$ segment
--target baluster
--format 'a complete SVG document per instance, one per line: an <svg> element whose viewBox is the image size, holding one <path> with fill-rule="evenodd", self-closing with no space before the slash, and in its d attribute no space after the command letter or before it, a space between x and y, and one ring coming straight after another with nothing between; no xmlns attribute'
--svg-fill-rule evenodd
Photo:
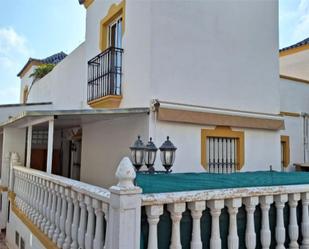
<svg viewBox="0 0 309 249"><path fill-rule="evenodd" d="M39 194L38 182L38 178L37 176L33 176L34 186L34 195L33 206L33 210L31 214L31 220L35 225L38 217L38 210Z"/></svg>
<svg viewBox="0 0 309 249"><path fill-rule="evenodd" d="M45 227L47 222L47 210L48 194L48 182L49 181L45 180L43 182L43 190L44 196L42 208L43 219L40 227L42 232L44 232Z"/></svg>
<svg viewBox="0 0 309 249"><path fill-rule="evenodd" d="M167 205L167 208L171 215L172 223L172 235L171 240L170 249L181 249L182 247L180 237L180 221L182 217L182 213L184 212L186 208L186 204L184 203L173 203Z"/></svg>
<svg viewBox="0 0 309 249"><path fill-rule="evenodd" d="M237 215L239 207L241 207L241 198L233 198L235 199L230 199L226 200L226 204L228 208L229 218L229 225L228 244L228 249L238 249L239 245L239 240L237 232Z"/></svg>
<svg viewBox="0 0 309 249"><path fill-rule="evenodd" d="M224 201L222 200L211 200L207 202L207 206L209 207L211 211L210 211L212 218L211 238L210 239L210 249L221 249L220 226L219 228L219 217L221 213L221 209L225 208L224 207Z"/></svg>
<svg viewBox="0 0 309 249"><path fill-rule="evenodd" d="M256 236L254 224L254 214L255 208L258 203L258 197L246 197L248 198L244 198L243 202L244 202L247 214L247 220L246 229L245 240L247 249L255 249L256 245Z"/></svg>
<svg viewBox="0 0 309 249"><path fill-rule="evenodd" d="M75 191L71 191L71 195L74 209L73 211L73 215L72 232L72 238L71 249L77 249L78 247L78 228L80 213L79 200L78 202L77 194Z"/></svg>
<svg viewBox="0 0 309 249"><path fill-rule="evenodd" d="M286 203L288 199L288 197L286 194L283 194L275 196L276 215L276 240L277 242L276 249L285 249L284 243L285 241L285 229L284 224L283 209L285 205L285 201Z"/></svg>
<svg viewBox="0 0 309 249"><path fill-rule="evenodd" d="M163 206L161 205L152 205L150 206L146 206L146 210L147 218L149 225L148 245L147 249L158 249L158 242L157 229L157 225L159 221L160 215L164 214L163 213Z"/></svg>
<svg viewBox="0 0 309 249"><path fill-rule="evenodd" d="M55 191L56 185L55 183L51 182L50 189L51 187L51 194L52 198L51 202L50 217L50 226L48 230L48 236L51 240L53 237L53 236L55 229L55 218L56 212L57 196Z"/></svg>
<svg viewBox="0 0 309 249"><path fill-rule="evenodd" d="M55 185L55 190L57 201L55 217L55 228L53 236L53 242L56 243L57 243L61 230L60 232L60 221L62 202L60 190L61 186L57 185Z"/></svg>
<svg viewBox="0 0 309 249"><path fill-rule="evenodd" d="M302 243L301 249L309 249L309 216L308 212L309 200L309 193L302 193L301 197L302 199L302 218L301 229L303 238Z"/></svg>
<svg viewBox="0 0 309 249"><path fill-rule="evenodd" d="M60 233L58 238L57 245L60 248L62 248L65 238L65 229L66 219L67 203L65 193L65 188L62 186L60 186L61 204L62 204L61 207L60 225Z"/></svg>
<svg viewBox="0 0 309 249"><path fill-rule="evenodd" d="M63 248L65 249L69 249L72 241L71 237L71 233L73 214L73 204L71 196L71 190L69 189L65 189L65 193L68 207L67 209L67 213L65 226L65 230L66 234L65 241L63 245Z"/></svg>
<svg viewBox="0 0 309 249"><path fill-rule="evenodd" d="M30 215L32 211L33 207L32 203L33 199L33 188L32 175L30 174L28 174L28 180L29 188L28 203L27 217L30 219Z"/></svg>
<svg viewBox="0 0 309 249"><path fill-rule="evenodd" d="M96 222L95 229L95 233L93 245L93 248L103 248L103 232L104 230L103 225L104 227L103 220L103 215L102 206L102 202L96 199L93 199L93 206L95 210Z"/></svg>
<svg viewBox="0 0 309 249"><path fill-rule="evenodd" d="M297 209L298 202L300 199L300 193L293 193L295 194L290 194L288 195L288 199L290 210L289 229L289 235L290 239L289 248L292 249L297 249L299 248L298 241L297 243L299 233L298 231L297 216L297 212L296 207Z"/></svg>
<svg viewBox="0 0 309 249"><path fill-rule="evenodd" d="M49 182L47 184L47 189L48 195L46 211L46 223L44 228L44 232L47 236L51 225L51 219L50 214L51 216L52 199L52 191L51 193L52 188L52 184L53 183Z"/></svg>
<svg viewBox="0 0 309 249"><path fill-rule="evenodd" d="M92 204L92 198L89 196L85 196L85 201L87 208L88 213L87 224L87 228L85 238L85 249L90 249L93 247L94 231L94 221L95 223L94 216L94 212Z"/></svg>
<svg viewBox="0 0 309 249"><path fill-rule="evenodd" d="M200 224L200 220L202 216L202 212L205 210L206 206L206 202L204 201L196 201L188 203L188 208L190 209L192 218L193 219L192 232L191 249L202 249L201 233Z"/></svg>
<svg viewBox="0 0 309 249"><path fill-rule="evenodd" d="M108 243L106 243L108 236L108 218L109 212L108 214L109 210L109 204L105 203L102 203L102 208L104 216L103 218L105 219L106 225L106 230L102 233L106 236L104 236L104 241L103 243L104 247L102 248L106 248L106 244Z"/></svg>
<svg viewBox="0 0 309 249"><path fill-rule="evenodd" d="M39 215L37 220L37 224L36 224L39 228L41 224L43 219L43 206L44 194L43 183L43 179L39 178L39 189L40 193L39 200L39 205L38 207L39 211Z"/></svg>
<svg viewBox="0 0 309 249"><path fill-rule="evenodd" d="M79 193L78 196L78 198L81 210L80 211L80 221L78 231L78 242L79 248L85 249L85 238L86 228L87 214L86 205L84 201L84 197L83 195Z"/></svg>
<svg viewBox="0 0 309 249"><path fill-rule="evenodd" d="M260 204L262 212L261 233L260 231L261 240L261 244L263 249L267 249L270 247L271 243L271 234L269 220L269 212L270 206L273 202L273 196L264 196L260 197Z"/></svg>

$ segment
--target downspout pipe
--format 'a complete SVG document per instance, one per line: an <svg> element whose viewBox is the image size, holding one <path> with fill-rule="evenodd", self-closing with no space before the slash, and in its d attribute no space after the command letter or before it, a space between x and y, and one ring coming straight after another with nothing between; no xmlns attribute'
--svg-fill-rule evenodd
<svg viewBox="0 0 309 249"><path fill-rule="evenodd" d="M308 113L303 113L302 111L301 116L303 119L303 162L305 163L307 162L307 158L306 154L308 145L308 127L307 123L309 115Z"/></svg>

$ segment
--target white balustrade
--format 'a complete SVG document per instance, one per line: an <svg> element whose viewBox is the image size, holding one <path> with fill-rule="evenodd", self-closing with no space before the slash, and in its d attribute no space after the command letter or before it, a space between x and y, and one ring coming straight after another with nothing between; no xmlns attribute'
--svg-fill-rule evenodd
<svg viewBox="0 0 309 249"><path fill-rule="evenodd" d="M255 248L260 243L264 249L270 248L272 239L276 241L276 249L285 249L286 233L289 238L289 248L309 249L309 185L278 186L251 188L181 192L150 194L141 194L141 190L133 184L135 173L128 160L122 160L117 171L118 185L112 187L108 190L62 177L15 165L12 169L12 189L16 194L15 205L22 212L59 248L70 249L134 249L139 248L140 239L141 209L145 205L147 220L149 228L147 249L159 249L158 225L165 206L168 210L172 223L169 249L182 249L180 228L181 220L185 211L189 211L192 218L192 225L191 234L184 235L191 239L189 247L193 249L203 249L203 245L201 220L207 218L211 225L209 245L211 249L220 249L222 243L220 235L220 216L224 207L227 206L229 223L227 242L227 249L235 249L239 248L240 243L237 231L237 215L243 203L246 215L245 241L241 241L248 249ZM254 214L259 204L261 210L260 225L260 242L257 243ZM273 203L276 209L275 232L273 239L270 227L270 209ZM284 206L289 205L289 218L287 231L284 223ZM301 224L297 223L297 208L301 201L302 208ZM201 218L207 206L210 210L210 219L208 216Z"/></svg>
<svg viewBox="0 0 309 249"><path fill-rule="evenodd" d="M108 190L62 177L48 174L35 170L18 166L14 166L13 178L14 182L12 188L16 195L15 199L15 203L18 209L26 215L58 248L71 249L83 248L96 249L102 249L106 243L106 231L105 226L107 225L110 193Z"/></svg>

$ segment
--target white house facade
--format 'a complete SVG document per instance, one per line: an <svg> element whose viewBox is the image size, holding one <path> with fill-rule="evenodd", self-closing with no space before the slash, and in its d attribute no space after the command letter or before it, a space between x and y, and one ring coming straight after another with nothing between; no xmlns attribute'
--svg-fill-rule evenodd
<svg viewBox="0 0 309 249"><path fill-rule="evenodd" d="M309 159L309 146L308 119L309 115L307 66L309 62L308 54L306 42L278 51L278 0L214 1L191 1L79 0L86 9L86 28L85 41L70 54L58 53L44 59L30 59L18 75L21 79L21 103L6 111L7 106L0 106L0 128L2 208L0 212L0 227L7 230L7 240L10 248L21 248L21 237L25 248L119 248L137 249L143 242L150 249L163 248L158 245L156 227L165 207L171 215L173 231L170 240L170 249L181 249L179 223L185 209L194 211L191 248L207 248L196 235L201 233L198 223L206 206L211 210L212 224L219 224L220 210L227 206L230 217L229 248L238 248L237 228L235 212L244 204L247 209L246 248L255 248L254 240L249 240L253 230L253 212L259 203L263 209L263 235L259 239L265 248L270 248L267 214L272 203L277 204L277 248L284 248L282 207L287 201L291 207L290 248L296 248L295 230L299 230L295 220L297 203L302 197L304 224L302 234L304 248L309 248L308 184L291 189L279 186L249 190L245 188L231 191L194 192L148 195L134 185L135 173L130 162L123 157L130 157L130 148L139 134L145 145L151 137L157 148L169 138L177 148L173 173L192 172L196 173L227 174L237 172L274 171L295 171L295 163L298 169L305 169ZM39 80L33 80L32 74L43 64L55 64L53 70ZM221 248L219 226L213 225L210 248ZM149 228L146 243L141 240L141 217L146 214ZM154 166L156 170L164 170L158 154Z"/></svg>

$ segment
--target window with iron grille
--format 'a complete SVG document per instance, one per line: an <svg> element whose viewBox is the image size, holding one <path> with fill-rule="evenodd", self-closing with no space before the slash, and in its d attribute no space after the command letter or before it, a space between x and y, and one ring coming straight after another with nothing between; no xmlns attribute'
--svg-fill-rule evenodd
<svg viewBox="0 0 309 249"><path fill-rule="evenodd" d="M213 129L202 129L201 134L201 163L209 173L230 173L235 172L241 169L244 163L244 131L234 131L229 127L220 127L220 126Z"/></svg>
<svg viewBox="0 0 309 249"><path fill-rule="evenodd" d="M212 173L230 173L236 171L237 161L237 138L217 137L208 137L206 143L207 141L207 146L208 150L207 157L208 170Z"/></svg>
<svg viewBox="0 0 309 249"><path fill-rule="evenodd" d="M32 143L35 144L43 144L43 145L47 144L48 140L48 131L46 130L33 130L32 133Z"/></svg>

